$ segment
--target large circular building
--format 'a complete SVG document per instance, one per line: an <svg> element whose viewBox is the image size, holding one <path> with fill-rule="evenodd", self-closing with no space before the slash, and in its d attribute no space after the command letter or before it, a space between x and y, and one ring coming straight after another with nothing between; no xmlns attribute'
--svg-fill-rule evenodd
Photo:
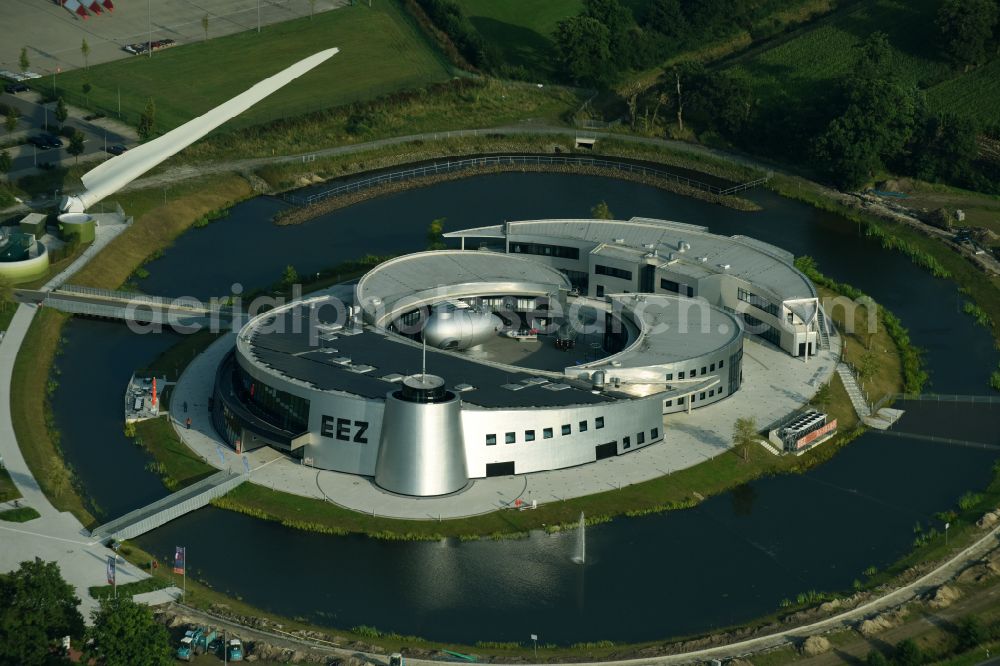
<svg viewBox="0 0 1000 666"><path fill-rule="evenodd" d="M529 240L504 244L513 252L449 250L406 255L378 265L358 282L351 304L322 295L281 306L251 319L239 331L235 348L218 368L212 414L218 431L238 451L270 446L315 467L371 477L383 490L404 495L431 496L459 492L473 479L573 467L637 450L664 440L663 413L702 408L734 394L741 386L744 324L736 309L672 289L659 293L594 287L615 267L614 280L627 280L623 261L592 266L583 285L576 269L554 265L550 254L523 251ZM744 280L740 258L750 259L767 286L787 283L807 295L812 286L782 257L760 242L708 235L718 252L726 245L736 246L727 266L715 270L725 278ZM589 229L605 229L614 240L624 223L588 221ZM697 260L705 285L696 281L698 292L708 293L709 266ZM645 263L656 251L644 246L638 260ZM731 285L717 279L715 292L727 294ZM751 293L772 292L746 280ZM641 222L663 232L670 223ZM661 261L677 272L677 259L664 257ZM533 249L545 246L532 232ZM625 243L612 241L614 249L630 250ZM601 262L609 256L602 242Z"/></svg>

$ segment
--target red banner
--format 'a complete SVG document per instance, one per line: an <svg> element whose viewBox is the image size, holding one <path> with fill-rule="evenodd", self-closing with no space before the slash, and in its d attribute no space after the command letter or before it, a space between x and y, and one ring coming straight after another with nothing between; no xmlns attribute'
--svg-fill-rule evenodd
<svg viewBox="0 0 1000 666"><path fill-rule="evenodd" d="M796 441L796 450L803 448L824 435L836 429L837 425L837 420L835 419L818 429L811 432Z"/></svg>

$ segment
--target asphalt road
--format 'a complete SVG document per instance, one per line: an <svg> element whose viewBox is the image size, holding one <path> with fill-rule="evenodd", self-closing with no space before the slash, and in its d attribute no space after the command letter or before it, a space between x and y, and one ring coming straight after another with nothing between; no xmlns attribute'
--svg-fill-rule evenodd
<svg viewBox="0 0 1000 666"><path fill-rule="evenodd" d="M75 159L66 152L69 141L64 138L64 147L41 150L26 142L29 138L45 131L46 122L50 131L54 129L57 123L54 113L54 103L44 106L31 100L38 97L35 93L10 94L5 92L0 97L0 103L16 108L22 115L14 134L10 135L11 139L21 141L20 145L6 149L13 159L12 172L24 171L46 163L61 164L68 166L74 163ZM110 155L105 152L105 140L108 147L117 144L129 145L131 141L128 137L107 130L79 118L69 117L65 124L83 132L85 139L85 149L80 159L95 159L100 155Z"/></svg>

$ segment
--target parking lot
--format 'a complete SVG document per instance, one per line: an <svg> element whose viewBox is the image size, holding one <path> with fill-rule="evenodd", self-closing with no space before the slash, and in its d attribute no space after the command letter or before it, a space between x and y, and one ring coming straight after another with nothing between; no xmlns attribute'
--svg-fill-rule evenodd
<svg viewBox="0 0 1000 666"><path fill-rule="evenodd" d="M0 70L21 71L18 62L22 47L27 48L31 71L44 75L85 66L81 45L85 38L90 48L88 60L91 65L118 59L138 57L123 50L124 45L171 38L179 45L205 39L201 20L208 15L208 38L257 29L258 17L262 26L309 16L311 9L309 0L148 0L144 2L133 0L116 0L113 12L94 15L85 20L74 15L51 0L3 0L0 4ZM351 0L315 0L315 12L328 11L348 4Z"/></svg>
<svg viewBox="0 0 1000 666"><path fill-rule="evenodd" d="M55 117L52 104L43 107L36 92L15 94L3 93L0 97L0 103L16 108L21 115L14 133L4 134L4 144L17 144L6 149L14 162L9 176L13 180L33 172L39 167L46 164L68 166L77 160L67 153L68 139L62 138L63 147L42 149L31 143L31 139L47 134L54 134L58 124ZM101 118L86 120L83 111L72 108L65 124L84 133L84 152L79 158L80 162L100 160L112 156L106 149L118 145L133 146L137 138L133 129L110 120Z"/></svg>

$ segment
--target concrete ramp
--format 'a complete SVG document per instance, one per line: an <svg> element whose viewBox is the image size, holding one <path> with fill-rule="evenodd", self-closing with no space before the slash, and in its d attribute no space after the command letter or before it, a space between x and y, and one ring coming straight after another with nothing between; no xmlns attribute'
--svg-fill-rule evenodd
<svg viewBox="0 0 1000 666"><path fill-rule="evenodd" d="M90 534L93 539L102 541L113 539L118 541L137 537L185 514L208 505L211 500L224 495L248 479L247 475L226 471L221 471L149 505L131 512L119 518L95 528Z"/></svg>

